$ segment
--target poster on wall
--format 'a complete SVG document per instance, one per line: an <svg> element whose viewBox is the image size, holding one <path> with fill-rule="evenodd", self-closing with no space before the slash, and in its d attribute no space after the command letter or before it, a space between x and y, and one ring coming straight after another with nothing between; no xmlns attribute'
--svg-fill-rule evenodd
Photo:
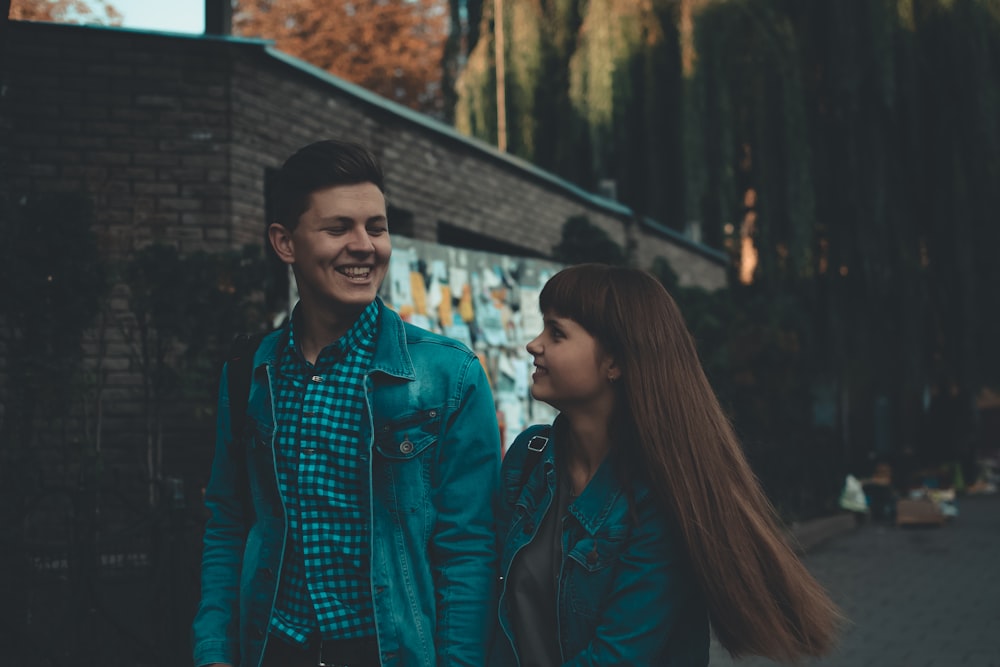
<svg viewBox="0 0 1000 667"><path fill-rule="evenodd" d="M389 273L379 293L386 304L398 312L405 321L460 341L475 351L483 363L493 391L505 449L524 428L534 423L550 423L556 412L546 404L533 400L530 395L532 360L524 346L542 330L542 319L538 309L538 296L544 282L562 267L554 262L456 248L395 236Z"/></svg>

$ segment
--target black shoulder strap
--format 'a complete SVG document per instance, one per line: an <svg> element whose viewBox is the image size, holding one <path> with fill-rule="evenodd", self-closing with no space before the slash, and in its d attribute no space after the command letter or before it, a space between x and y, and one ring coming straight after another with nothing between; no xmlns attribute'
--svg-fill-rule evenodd
<svg viewBox="0 0 1000 667"><path fill-rule="evenodd" d="M527 452L523 464L519 485L523 488L532 471L539 461L549 442L549 435L551 427L547 427L539 430L539 434L532 437L527 444Z"/></svg>
<svg viewBox="0 0 1000 667"><path fill-rule="evenodd" d="M248 473L246 462L247 452L243 438L246 425L246 418L253 368L253 358L262 338L260 334L244 334L237 334L232 341L226 368L226 376L229 395L230 415L232 437L229 450L235 462L237 478L237 497L247 516L254 510L250 499Z"/></svg>
<svg viewBox="0 0 1000 667"><path fill-rule="evenodd" d="M232 342L230 353L227 364L227 380L230 402L230 421L233 438L232 442L238 452L243 450L236 444L241 442L245 427L247 408L253 368L253 358L262 338L261 334L248 334L244 333L236 335Z"/></svg>

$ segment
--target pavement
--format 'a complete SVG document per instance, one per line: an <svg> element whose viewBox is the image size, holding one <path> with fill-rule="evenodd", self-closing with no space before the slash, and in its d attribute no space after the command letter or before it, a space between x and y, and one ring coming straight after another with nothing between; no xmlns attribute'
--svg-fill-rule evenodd
<svg viewBox="0 0 1000 667"><path fill-rule="evenodd" d="M849 514L793 528L804 550L803 562L826 588L848 618L838 648L829 656L801 663L803 667L1000 667L1000 494L960 497L957 502L959 515L940 527L902 527L873 523L854 526ZM711 667L773 667L779 663L756 657L734 661L714 640L711 651Z"/></svg>

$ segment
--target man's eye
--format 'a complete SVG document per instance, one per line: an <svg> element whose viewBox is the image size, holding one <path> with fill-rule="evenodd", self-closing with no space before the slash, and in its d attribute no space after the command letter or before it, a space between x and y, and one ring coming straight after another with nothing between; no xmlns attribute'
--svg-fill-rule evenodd
<svg viewBox="0 0 1000 667"><path fill-rule="evenodd" d="M368 226L368 233L374 235L380 235L388 232L388 229L386 225L377 225L373 226Z"/></svg>

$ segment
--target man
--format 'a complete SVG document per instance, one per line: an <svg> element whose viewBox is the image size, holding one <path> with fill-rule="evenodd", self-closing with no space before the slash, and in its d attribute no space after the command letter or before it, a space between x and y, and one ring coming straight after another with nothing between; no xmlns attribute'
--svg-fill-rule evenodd
<svg viewBox="0 0 1000 667"><path fill-rule="evenodd" d="M492 395L477 357L459 343L406 324L376 296L391 254L382 169L373 155L359 145L331 140L310 144L290 157L280 170L274 194L275 218L268 226L268 238L278 257L293 268L300 299L288 324L265 338L256 353L242 441L233 444L227 381L221 383L216 453L205 499L210 515L204 539L201 603L194 624L194 663L261 667L483 665L495 604L494 502L499 480L499 433Z"/></svg>

